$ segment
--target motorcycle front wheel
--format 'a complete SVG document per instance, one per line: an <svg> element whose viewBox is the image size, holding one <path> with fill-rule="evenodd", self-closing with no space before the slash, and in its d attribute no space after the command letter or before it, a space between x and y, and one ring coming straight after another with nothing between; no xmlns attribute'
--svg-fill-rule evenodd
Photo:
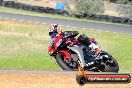
<svg viewBox="0 0 132 88"><path fill-rule="evenodd" d="M56 56L56 61L59 66L64 70L72 71L73 69L70 68L64 61L64 59L65 57L63 53L58 53Z"/></svg>
<svg viewBox="0 0 132 88"><path fill-rule="evenodd" d="M114 64L111 66L105 63L104 62L105 68L103 71L104 72L114 72L118 73L119 69L119 66L116 60L112 57L111 56L111 60L114 61Z"/></svg>

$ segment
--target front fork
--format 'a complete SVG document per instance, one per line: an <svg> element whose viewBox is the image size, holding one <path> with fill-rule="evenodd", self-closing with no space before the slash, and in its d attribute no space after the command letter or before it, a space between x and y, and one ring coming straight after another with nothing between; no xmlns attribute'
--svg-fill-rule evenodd
<svg viewBox="0 0 132 88"><path fill-rule="evenodd" d="M84 85L86 82L87 81L86 76L85 69L84 69L80 66L78 66L79 75L78 73L76 76L76 80L79 85Z"/></svg>
<svg viewBox="0 0 132 88"><path fill-rule="evenodd" d="M80 60L78 60L78 69L77 67L78 71L77 77L80 76L85 76L86 74L85 68L83 67L82 66Z"/></svg>

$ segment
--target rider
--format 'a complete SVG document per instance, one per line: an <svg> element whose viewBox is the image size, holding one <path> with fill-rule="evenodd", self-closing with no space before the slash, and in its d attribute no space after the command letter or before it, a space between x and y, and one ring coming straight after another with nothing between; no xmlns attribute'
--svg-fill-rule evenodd
<svg viewBox="0 0 132 88"><path fill-rule="evenodd" d="M52 50L54 42L54 40L56 37L57 36L61 34L62 32L61 27L57 24L51 24L49 29L50 43L48 50L49 55L52 55L53 50L52 52Z"/></svg>
<svg viewBox="0 0 132 88"><path fill-rule="evenodd" d="M99 46L97 46L97 43L94 38L90 37L89 39L84 33L82 36L81 34L78 38L79 41L85 45L86 45L90 48L88 49L94 50L96 55L98 55L100 50Z"/></svg>
<svg viewBox="0 0 132 88"><path fill-rule="evenodd" d="M51 24L49 29L49 36L50 36L50 46L48 46L52 48L54 43L54 39L56 38L56 36L60 35L62 33L61 27L58 24ZM94 38L89 38L86 36L88 39L85 40L88 41L90 43L88 44L89 48L96 50L96 53L98 53L98 49L100 48L98 46L96 46L96 44L94 43ZM51 52L49 52L49 55ZM49 48L50 49L50 48ZM50 51L50 50L49 51Z"/></svg>
<svg viewBox="0 0 132 88"><path fill-rule="evenodd" d="M56 36L61 34L62 30L61 32L61 27L57 24L51 24L49 30L50 42L51 46L54 42L54 40Z"/></svg>

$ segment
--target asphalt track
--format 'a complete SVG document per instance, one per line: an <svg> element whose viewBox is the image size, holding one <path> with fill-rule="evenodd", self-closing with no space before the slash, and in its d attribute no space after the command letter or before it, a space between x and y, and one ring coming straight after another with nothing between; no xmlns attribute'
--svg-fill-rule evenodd
<svg viewBox="0 0 132 88"><path fill-rule="evenodd" d="M44 17L32 16L26 15L16 14L6 13L0 12L0 18L4 18L13 19L25 21L31 22L42 23L58 23L58 24L72 27L77 28L82 28L86 29L89 28L87 29L99 30L109 32L109 31L113 32L117 32L126 33L132 34L132 25L126 26L124 25L110 24L96 23L92 22L76 21L70 20L66 20L55 18Z"/></svg>

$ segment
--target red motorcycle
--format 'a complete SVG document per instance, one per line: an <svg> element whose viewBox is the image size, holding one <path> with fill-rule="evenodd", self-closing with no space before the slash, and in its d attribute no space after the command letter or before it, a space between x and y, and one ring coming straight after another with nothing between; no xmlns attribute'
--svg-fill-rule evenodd
<svg viewBox="0 0 132 88"><path fill-rule="evenodd" d="M80 35L77 39L76 37L79 33L76 31L66 31L56 37L53 45L48 47L48 53L55 58L58 65L64 70L78 70L78 67L80 67L80 68L88 71L101 72L117 72L119 71L119 67L118 64L114 58L109 54L108 53L97 48L95 49L90 48L89 46L91 43L97 46L98 46L96 42L93 38L88 38L88 37L84 35Z"/></svg>

